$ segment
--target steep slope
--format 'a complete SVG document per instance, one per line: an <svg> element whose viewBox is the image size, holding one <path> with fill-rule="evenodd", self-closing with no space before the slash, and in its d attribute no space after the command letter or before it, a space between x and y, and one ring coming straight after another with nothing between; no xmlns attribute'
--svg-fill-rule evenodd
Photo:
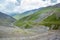
<svg viewBox="0 0 60 40"><path fill-rule="evenodd" d="M51 29L55 29L53 30L60 29L60 8L59 8L55 9L55 10L54 14L50 16L43 20L43 21L39 24L44 25L50 28Z"/></svg>
<svg viewBox="0 0 60 40"><path fill-rule="evenodd" d="M0 26L8 26L16 20L10 16L5 14L1 12L0 13Z"/></svg>

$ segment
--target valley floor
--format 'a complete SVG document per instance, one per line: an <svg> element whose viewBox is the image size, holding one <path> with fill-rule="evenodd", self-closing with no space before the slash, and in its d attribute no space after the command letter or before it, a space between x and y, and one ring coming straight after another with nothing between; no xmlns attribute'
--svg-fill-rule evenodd
<svg viewBox="0 0 60 40"><path fill-rule="evenodd" d="M31 29L23 29L12 27L8 27L0 26L0 40L60 40L60 30L58 31L48 31L48 27L47 30L44 26L36 27L35 27Z"/></svg>

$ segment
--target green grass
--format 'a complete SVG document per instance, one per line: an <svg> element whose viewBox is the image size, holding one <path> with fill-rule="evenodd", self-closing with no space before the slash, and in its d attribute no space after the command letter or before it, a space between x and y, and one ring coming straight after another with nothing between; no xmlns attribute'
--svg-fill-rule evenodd
<svg viewBox="0 0 60 40"><path fill-rule="evenodd" d="M55 11L56 12L52 15L45 19L40 23L40 25L44 25L50 27L51 29L53 24L54 25L56 26L53 27L54 31L55 29L59 29L60 23L60 18L58 19L56 18L56 14L54 14L56 13L60 13L60 8L56 8Z"/></svg>

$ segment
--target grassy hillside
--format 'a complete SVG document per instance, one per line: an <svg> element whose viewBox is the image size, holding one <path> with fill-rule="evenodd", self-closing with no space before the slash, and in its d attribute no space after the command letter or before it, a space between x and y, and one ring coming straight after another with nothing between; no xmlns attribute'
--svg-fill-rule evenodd
<svg viewBox="0 0 60 40"><path fill-rule="evenodd" d="M28 16L24 17L21 19L15 22L14 25L18 26L19 27L28 28L33 27L31 26L35 24L35 22L34 21L40 18L40 15L43 14L47 13L54 9L54 7L52 10L52 7L49 7L45 8L41 10L39 10L33 14Z"/></svg>
<svg viewBox="0 0 60 40"><path fill-rule="evenodd" d="M43 25L50 27L50 29L59 29L60 25L60 17L57 17L59 18L58 20L56 15L56 14L60 13L60 8L56 8L54 14L43 20L40 24Z"/></svg>

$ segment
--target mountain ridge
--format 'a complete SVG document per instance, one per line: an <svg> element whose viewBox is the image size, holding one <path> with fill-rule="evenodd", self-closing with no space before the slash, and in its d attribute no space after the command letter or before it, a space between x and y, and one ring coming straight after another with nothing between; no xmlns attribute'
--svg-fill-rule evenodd
<svg viewBox="0 0 60 40"><path fill-rule="evenodd" d="M0 12L0 26L10 26L10 24L14 22L15 21L16 21L14 18L4 13Z"/></svg>

